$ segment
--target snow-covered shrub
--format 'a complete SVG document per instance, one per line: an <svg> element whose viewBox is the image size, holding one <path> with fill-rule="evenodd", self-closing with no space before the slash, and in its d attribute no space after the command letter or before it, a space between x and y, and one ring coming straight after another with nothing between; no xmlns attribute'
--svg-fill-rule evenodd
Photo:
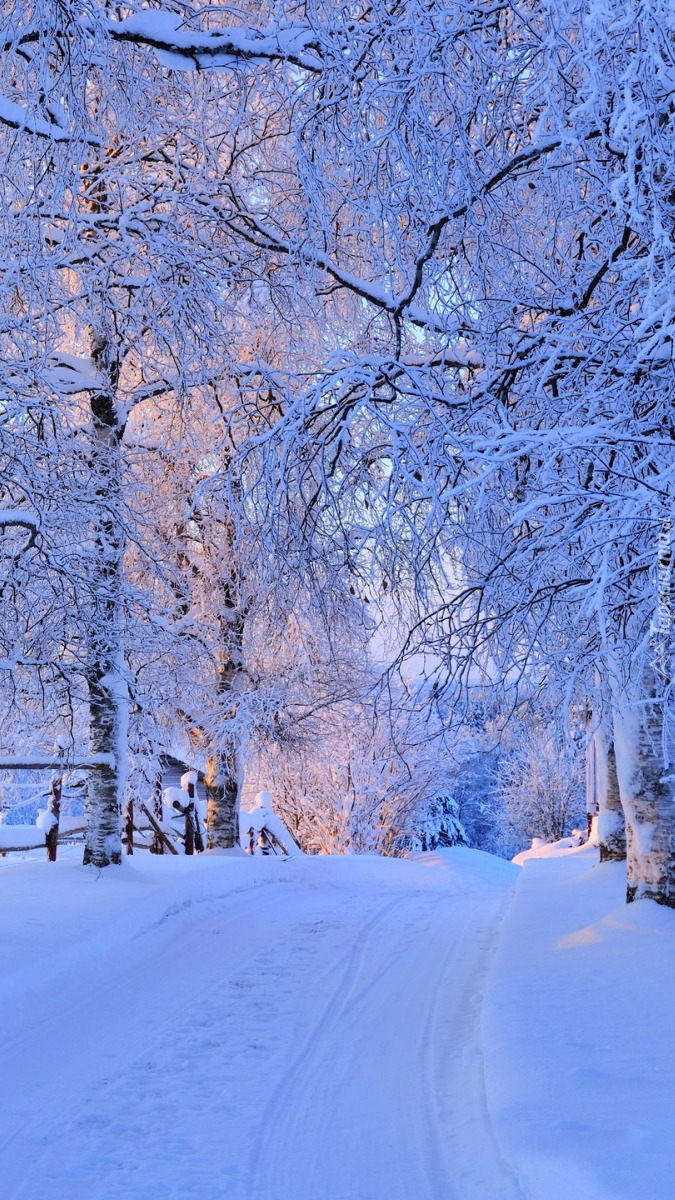
<svg viewBox="0 0 675 1200"><path fill-rule="evenodd" d="M397 856L418 849L454 844L465 839L457 807L449 789L449 761L439 737L431 735L427 723L428 713L417 707L418 698L410 697L395 710L377 715L373 703L367 701L335 706L325 720L323 735L308 746L271 748L260 755L253 771L270 786L274 808L306 853L354 853L373 852Z"/></svg>
<svg viewBox="0 0 675 1200"><path fill-rule="evenodd" d="M581 750L573 748L566 752L549 730L525 726L520 730L515 747L502 755L496 775L496 783L492 803L497 849L510 856L528 847L535 836L549 842L558 841L574 828L585 826L584 756Z"/></svg>

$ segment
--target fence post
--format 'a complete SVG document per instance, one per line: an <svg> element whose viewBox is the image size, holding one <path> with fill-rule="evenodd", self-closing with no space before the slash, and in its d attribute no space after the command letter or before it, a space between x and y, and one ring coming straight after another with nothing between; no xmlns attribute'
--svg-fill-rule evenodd
<svg viewBox="0 0 675 1200"><path fill-rule="evenodd" d="M163 814L162 801L162 774L160 769L156 774L153 789L153 812L157 822L161 823ZM164 851L164 842L155 830L151 847L151 853L163 855Z"/></svg>
<svg viewBox="0 0 675 1200"><path fill-rule="evenodd" d="M133 798L129 797L126 801L124 819L126 844L125 845L126 854L129 855L133 854L134 811L134 805Z"/></svg>
<svg viewBox="0 0 675 1200"><path fill-rule="evenodd" d="M195 783L189 779L187 789L189 800L189 806L192 812L194 832L194 847L197 853L202 853L205 849L196 795Z"/></svg>
<svg viewBox="0 0 675 1200"><path fill-rule="evenodd" d="M190 783L188 786L188 802L184 809L185 817L185 855L193 855L195 846L194 800L189 797L194 794L194 785Z"/></svg>
<svg viewBox="0 0 675 1200"><path fill-rule="evenodd" d="M50 797L48 805L48 810L54 818L54 822L46 836L47 859L51 862L56 861L59 830L60 809L62 794L63 770L63 750L59 747L59 769L52 777L50 785Z"/></svg>

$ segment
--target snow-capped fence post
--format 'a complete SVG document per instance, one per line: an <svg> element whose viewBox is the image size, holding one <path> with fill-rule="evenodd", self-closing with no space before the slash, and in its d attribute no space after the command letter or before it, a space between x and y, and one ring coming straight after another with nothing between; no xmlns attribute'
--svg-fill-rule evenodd
<svg viewBox="0 0 675 1200"><path fill-rule="evenodd" d="M185 831L184 835L185 849L185 855L194 855L194 826L193 817L194 805L191 801L184 807L185 821Z"/></svg>
<svg viewBox="0 0 675 1200"><path fill-rule="evenodd" d="M194 845L197 853L202 853L205 847L202 833L195 787L196 777L196 772L188 772L187 788L194 829Z"/></svg>
<svg viewBox="0 0 675 1200"><path fill-rule="evenodd" d="M126 802L124 816L124 832L125 850L127 855L133 854L134 811L134 806L133 797L129 797Z"/></svg>
<svg viewBox="0 0 675 1200"><path fill-rule="evenodd" d="M50 785L50 796L48 806L48 811L53 820L46 834L47 861L55 862L57 857L57 848L59 831L60 809L62 795L63 777L63 761L64 747L57 742L56 748L59 758L59 767L52 777Z"/></svg>
<svg viewBox="0 0 675 1200"><path fill-rule="evenodd" d="M161 822L163 814L162 799L162 775L161 771L157 771L154 782L153 791L153 811L157 822ZM151 853L162 855L164 852L164 842L155 829L151 849Z"/></svg>
<svg viewBox="0 0 675 1200"><path fill-rule="evenodd" d="M196 790L197 772L188 770L180 779L181 789L187 793L187 803L182 810L185 815L185 854L194 854L195 850L199 853L203 851L204 845L201 833L196 797Z"/></svg>
<svg viewBox="0 0 675 1200"><path fill-rule="evenodd" d="M195 834L195 848L197 853L201 853L205 850L205 846L197 803L195 801L194 810Z"/></svg>

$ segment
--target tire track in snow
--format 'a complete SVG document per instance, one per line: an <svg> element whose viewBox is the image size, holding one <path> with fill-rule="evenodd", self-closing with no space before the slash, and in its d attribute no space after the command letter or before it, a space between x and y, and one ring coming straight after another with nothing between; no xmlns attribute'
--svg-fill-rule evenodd
<svg viewBox="0 0 675 1200"><path fill-rule="evenodd" d="M441 1028L441 1000L445 993L443 983L438 988L430 1020L436 1029L435 1036L429 1037L427 1066L431 1089L437 1097L438 1122L445 1132L446 1151L453 1159L455 1166L455 1187L459 1200L526 1200L515 1171L503 1154L497 1138L489 1109L482 1040L482 1006L484 991L497 936L505 915L508 898L483 897L471 912L473 927L451 950L443 966L442 981L446 979L461 954L460 988L456 992L451 1036ZM486 914L486 906L494 911Z"/></svg>
<svg viewBox="0 0 675 1200"><path fill-rule="evenodd" d="M434 1105L424 1094L429 1082L420 1083L424 1053L423 1040L430 1021L421 1020L416 1008L435 1005L434 992L418 960L434 959L440 924L437 916L447 897L411 895L381 907L371 920L354 932L355 944L334 994L303 1047L283 1077L263 1115L251 1160L247 1200L317 1200L398 1200L452 1200L454 1194L446 1164ZM388 1072L379 1042L378 1012L390 1047ZM403 1008L393 1015L386 1013L389 995L403 996ZM383 1094L378 1095L378 1065L391 1077L383 1081ZM337 1126L346 1135L337 1147L329 1144ZM402 905L408 907L407 922L391 920ZM417 1084L415 1105L411 1107L407 1084ZM398 1069L399 1044L404 1046L405 1071ZM344 1166L352 1170L353 1181L340 1179ZM306 1166L299 1172L295 1165L304 1155ZM359 1062L366 1065L359 1087ZM390 1166L390 1177L385 1181L380 1173ZM375 946L375 936L384 930L385 937ZM403 977L393 982L386 977L398 973ZM370 1122L373 1134L363 1135ZM379 1156L379 1168L370 1169ZM332 1156L333 1168L324 1160ZM313 1136L306 1138L308 1124Z"/></svg>
<svg viewBox="0 0 675 1200"><path fill-rule="evenodd" d="M279 1082L264 1111L250 1159L247 1200L523 1200L520 1190L497 1145L486 1104L480 1036L480 1003L487 956L486 931L492 929L501 912L501 897L426 896L415 894L383 907L354 932L353 950L328 1004Z"/></svg>
<svg viewBox="0 0 675 1200"><path fill-rule="evenodd" d="M287 1101L303 1069L316 1049L320 1049L324 1033L330 1023L345 1009L367 949L369 939L377 928L393 910L405 902L409 897L399 896L378 907L374 915L355 931L352 947L338 983L319 1019L310 1032L299 1053L284 1073L265 1108L249 1160L249 1181L247 1197L257 1200L260 1186L265 1186L260 1177L259 1164L263 1156L268 1129L279 1122L280 1115L288 1108Z"/></svg>

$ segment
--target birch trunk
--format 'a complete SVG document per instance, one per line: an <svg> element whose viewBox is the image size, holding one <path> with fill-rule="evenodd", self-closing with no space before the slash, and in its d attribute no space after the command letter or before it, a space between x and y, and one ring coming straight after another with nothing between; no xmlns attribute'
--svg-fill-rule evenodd
<svg viewBox="0 0 675 1200"><path fill-rule="evenodd" d="M620 796L613 736L605 721L593 734L592 745L594 759L596 796L598 805L597 836L601 862L622 860L626 859L626 831L624 814Z"/></svg>
<svg viewBox="0 0 675 1200"><path fill-rule="evenodd" d="M83 863L100 867L121 863L121 812L124 786L123 761L120 751L122 719L114 689L104 675L97 679L93 674L89 680L90 714L90 745L93 752L111 755L111 766L90 773L86 809L86 826Z"/></svg>
<svg viewBox="0 0 675 1200"><path fill-rule="evenodd" d="M239 812L241 783L240 758L235 737L228 737L225 744L213 750L208 758L205 776L205 788L207 803L207 849L232 848L239 845ZM237 715L238 685L242 676L245 612L236 605L235 595L237 590L232 583L226 582L224 588L225 604L228 615L221 623L221 642L223 649L218 672L218 692L224 702L232 701L230 710L221 714L226 721L233 722Z"/></svg>
<svg viewBox="0 0 675 1200"><path fill-rule="evenodd" d="M627 900L650 898L675 908L675 777L672 770L672 738L664 739L663 704L658 696L653 668L648 666L643 673L642 688L626 685L614 699L613 723L617 776L626 823L627 859Z"/></svg>
<svg viewBox="0 0 675 1200"><path fill-rule="evenodd" d="M236 753L220 752L212 755L207 761L205 777L205 789L207 805L207 849L229 849L239 844L239 806L240 776Z"/></svg>
<svg viewBox="0 0 675 1200"><path fill-rule="evenodd" d="M122 562L124 543L120 521L121 469L121 440L123 429L119 421L115 399L118 369L112 335L104 331L92 336L92 359L98 372L109 385L91 397L91 405L94 445L92 459L95 493L93 578L91 582L90 643L87 671L90 746L92 753L109 756L111 765L90 773L86 811L84 863L101 867L121 862L121 814L123 804L128 698L124 675L124 653L121 616Z"/></svg>

